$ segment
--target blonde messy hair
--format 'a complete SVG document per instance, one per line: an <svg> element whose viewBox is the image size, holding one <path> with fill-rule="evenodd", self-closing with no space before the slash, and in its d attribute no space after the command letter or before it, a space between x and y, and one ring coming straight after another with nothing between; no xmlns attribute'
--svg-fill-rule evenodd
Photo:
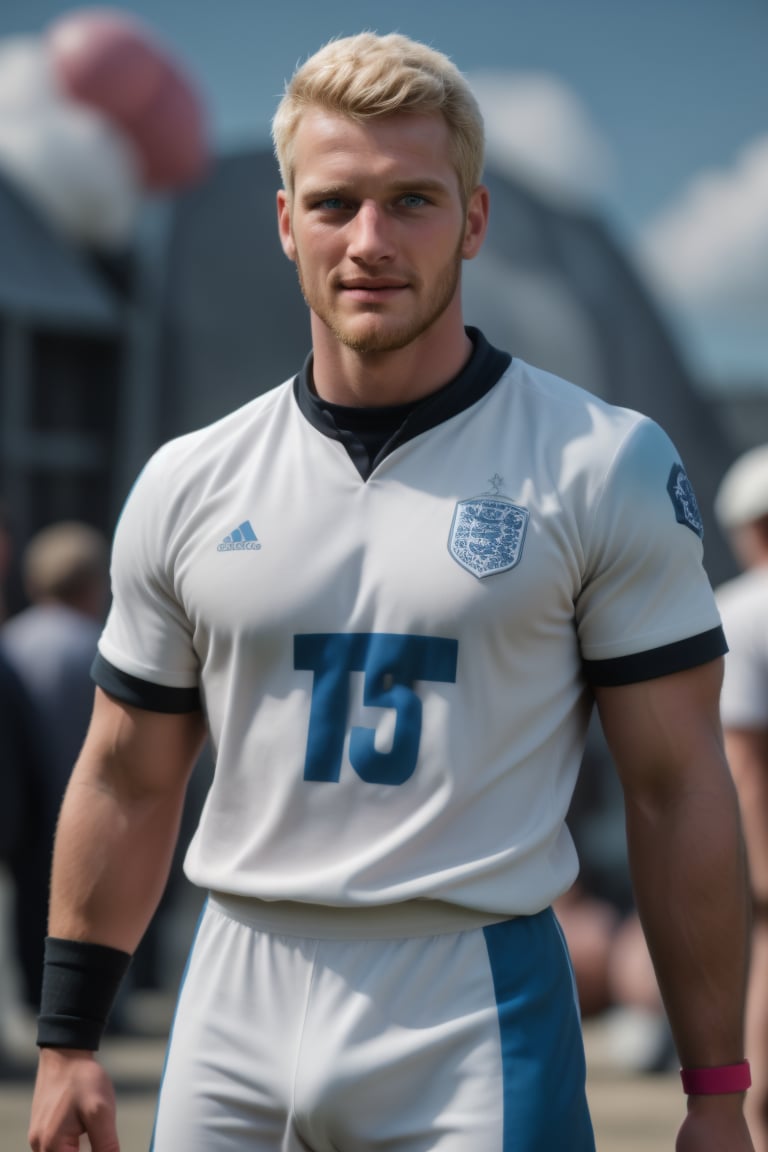
<svg viewBox="0 0 768 1152"><path fill-rule="evenodd" d="M361 120L405 112L425 114L441 113L448 126L453 146L455 165L465 203L481 180L484 160L484 126L478 104L465 78L446 55L400 34L379 35L369 31L353 36L331 41L299 67L288 83L272 122L272 139L285 190L292 194L294 174L293 144L301 116L309 106Z"/></svg>

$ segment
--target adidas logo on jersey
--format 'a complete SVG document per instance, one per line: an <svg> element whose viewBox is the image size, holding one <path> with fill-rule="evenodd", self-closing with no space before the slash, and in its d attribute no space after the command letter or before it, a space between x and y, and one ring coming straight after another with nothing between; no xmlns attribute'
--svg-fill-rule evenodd
<svg viewBox="0 0 768 1152"><path fill-rule="evenodd" d="M249 520L245 520L229 534L224 538L217 548L219 552L238 550L259 550L262 546L255 533Z"/></svg>

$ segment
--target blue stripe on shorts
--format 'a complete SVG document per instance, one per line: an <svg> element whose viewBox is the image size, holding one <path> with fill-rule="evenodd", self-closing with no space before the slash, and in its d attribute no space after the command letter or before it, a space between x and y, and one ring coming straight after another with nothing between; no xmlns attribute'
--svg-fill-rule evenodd
<svg viewBox="0 0 768 1152"><path fill-rule="evenodd" d="M581 1027L573 974L562 933L551 908L536 915L518 918L485 927L484 932L497 1003L502 1053L504 1096L503 1152L554 1152L563 1148L571 1152L595 1152L594 1136L586 1099L586 1068Z"/></svg>

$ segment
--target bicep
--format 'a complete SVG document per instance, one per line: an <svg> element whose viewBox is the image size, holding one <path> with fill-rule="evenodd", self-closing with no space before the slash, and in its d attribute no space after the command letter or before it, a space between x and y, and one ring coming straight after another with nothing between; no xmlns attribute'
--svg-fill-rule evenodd
<svg viewBox="0 0 768 1152"><path fill-rule="evenodd" d="M204 742L205 728L201 712L160 713L128 705L97 687L88 732L73 775L73 779L86 779L112 789L140 794L173 792L184 788Z"/></svg>
<svg viewBox="0 0 768 1152"><path fill-rule="evenodd" d="M718 659L682 672L622 686L595 688L595 696L602 726L626 794L630 797L656 799L691 785L699 786L709 778L720 780L727 774L719 709L723 662Z"/></svg>
<svg viewBox="0 0 768 1152"><path fill-rule="evenodd" d="M200 749L204 731L200 713L166 714L135 708L97 689L89 731L68 785L57 827L52 876L49 933L66 938L92 940L133 953L165 887L178 832L188 778Z"/></svg>

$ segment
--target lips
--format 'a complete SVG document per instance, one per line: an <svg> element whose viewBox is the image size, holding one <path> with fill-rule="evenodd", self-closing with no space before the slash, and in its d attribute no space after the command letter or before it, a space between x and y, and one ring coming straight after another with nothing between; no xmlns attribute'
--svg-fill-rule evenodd
<svg viewBox="0 0 768 1152"><path fill-rule="evenodd" d="M408 282L392 278L366 279L355 277L354 279L344 280L340 282L341 293L344 298L363 307L374 308L395 300L409 287Z"/></svg>
<svg viewBox="0 0 768 1152"><path fill-rule="evenodd" d="M385 279L367 280L356 279L352 280L342 281L341 285L342 289L349 291L376 292L398 290L407 287L406 282Z"/></svg>

